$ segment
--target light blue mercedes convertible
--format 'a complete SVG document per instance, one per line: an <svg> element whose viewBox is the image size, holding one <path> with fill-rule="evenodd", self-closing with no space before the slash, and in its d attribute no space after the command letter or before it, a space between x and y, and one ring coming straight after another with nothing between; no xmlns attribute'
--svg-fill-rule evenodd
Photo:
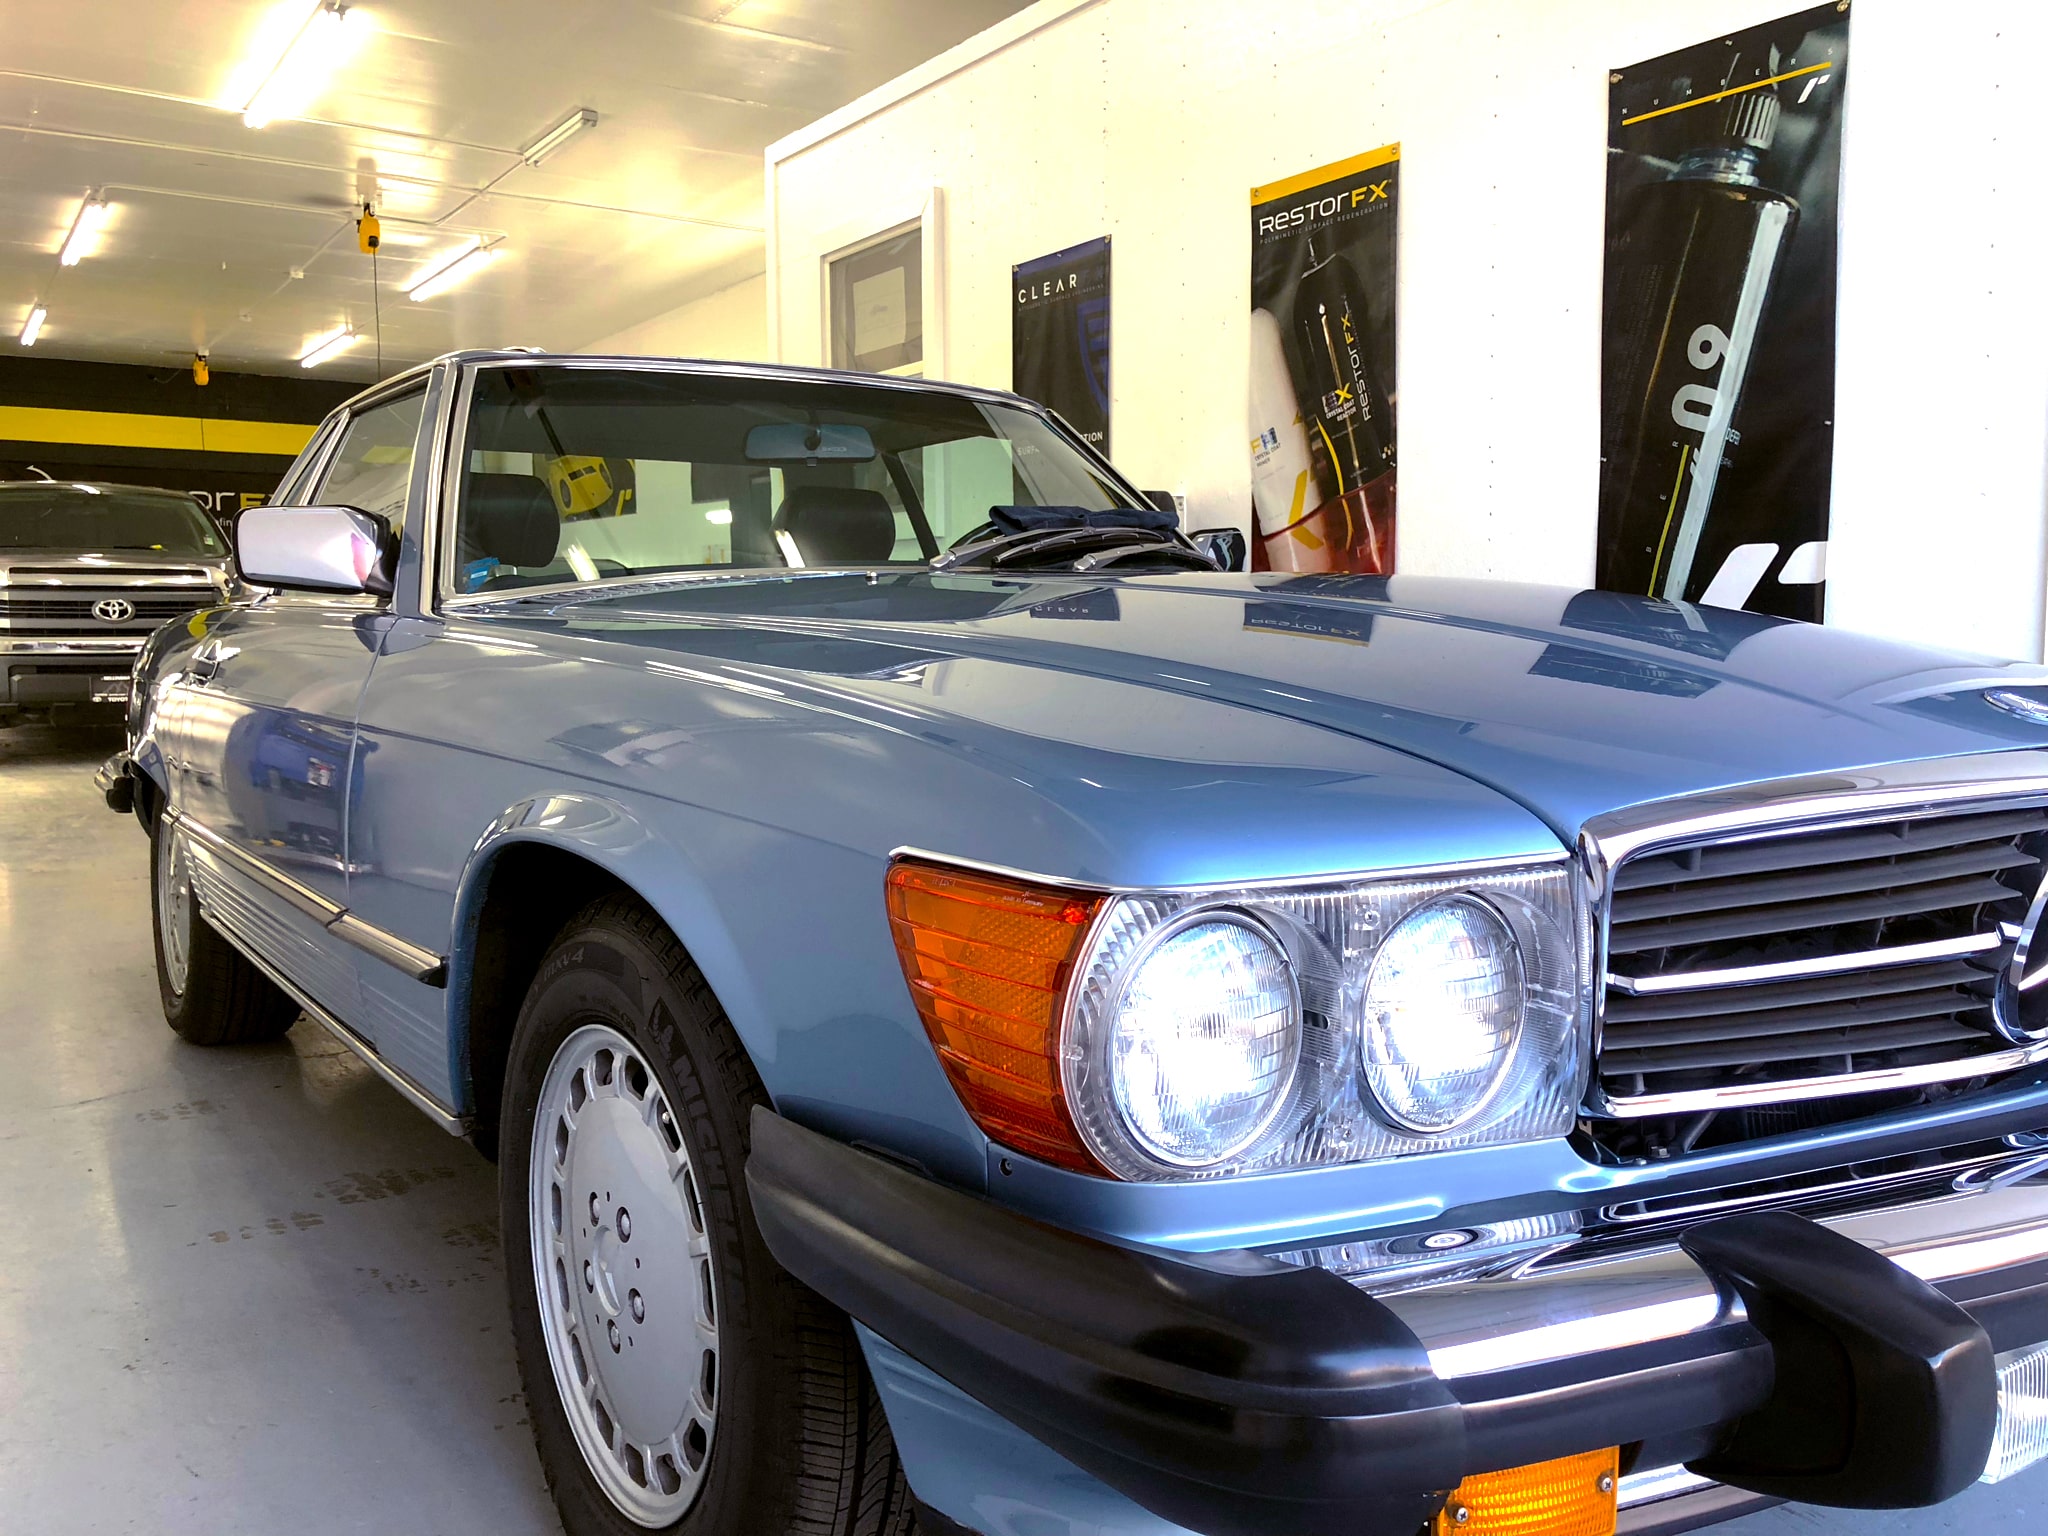
<svg viewBox="0 0 2048 1536"><path fill-rule="evenodd" d="M184 1040L228 1047L311 1021L499 1165L515 1336L541 1457L570 1535L1397 1536L1674 1531L1780 1499L1872 1508L1931 1504L2048 1454L2048 755L2048 673L1679 602L1468 581L1250 574L1235 534L1190 534L1041 407L990 391L816 371L509 352L453 355L379 385L334 414L235 542L249 596L160 630L135 666L127 744L100 784L149 833L161 1002Z"/></svg>

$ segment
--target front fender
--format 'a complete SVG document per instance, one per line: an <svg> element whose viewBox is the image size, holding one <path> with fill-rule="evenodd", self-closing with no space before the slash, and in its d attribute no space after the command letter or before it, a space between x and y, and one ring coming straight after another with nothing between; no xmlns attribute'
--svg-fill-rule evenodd
<svg viewBox="0 0 2048 1536"><path fill-rule="evenodd" d="M533 843L569 853L606 872L650 905L688 950L744 1038L753 1033L742 1022L761 1018L763 1006L710 888L679 850L624 804L601 795L584 792L534 796L515 803L496 816L476 842L459 879L455 911L455 950L449 968L450 1078L468 1096L467 1073L474 960L484 899L497 861L513 846Z"/></svg>

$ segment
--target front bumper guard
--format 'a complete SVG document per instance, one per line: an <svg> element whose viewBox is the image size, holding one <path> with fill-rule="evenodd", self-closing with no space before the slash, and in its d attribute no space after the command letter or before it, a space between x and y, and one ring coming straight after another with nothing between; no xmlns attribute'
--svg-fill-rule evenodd
<svg viewBox="0 0 2048 1536"><path fill-rule="evenodd" d="M1950 1498L1982 1473L1997 1423L1994 1353L2048 1338L2048 1188L2021 1184L1911 1211L1882 1231L1871 1216L1823 1224L1784 1212L1752 1212L1699 1223L1675 1250L1549 1273L1523 1293L1511 1279L1374 1297L1333 1274L1241 1253L1191 1255L1121 1245L1037 1222L756 1109L747 1179L758 1222L773 1255L798 1278L930 1368L1140 1506L1206 1536L1413 1536L1464 1476L1605 1446L1716 1430L1700 1473L1760 1495L1855 1507L1916 1507Z"/></svg>

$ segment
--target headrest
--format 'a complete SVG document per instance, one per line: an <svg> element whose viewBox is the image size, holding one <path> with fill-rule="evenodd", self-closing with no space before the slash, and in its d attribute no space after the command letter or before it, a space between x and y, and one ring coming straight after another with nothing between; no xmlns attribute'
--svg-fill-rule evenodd
<svg viewBox="0 0 2048 1536"><path fill-rule="evenodd" d="M555 560L560 540L561 522L545 483L531 475L502 473L474 473L469 476L462 530L468 558L492 558L505 565L526 569L546 567Z"/></svg>
<svg viewBox="0 0 2048 1536"><path fill-rule="evenodd" d="M877 491L856 488L814 485L791 487L773 519L775 533L790 535L806 565L857 565L887 562L896 542L895 518L885 497Z"/></svg>

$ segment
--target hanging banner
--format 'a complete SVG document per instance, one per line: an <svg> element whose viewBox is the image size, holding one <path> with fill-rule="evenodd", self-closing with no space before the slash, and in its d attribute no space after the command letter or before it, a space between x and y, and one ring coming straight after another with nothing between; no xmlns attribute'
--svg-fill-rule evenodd
<svg viewBox="0 0 2048 1536"><path fill-rule="evenodd" d="M1611 73L1603 331L1601 488L1597 582L1604 588L1818 621L1823 613L1834 396L1838 185L1850 6L1843 0Z"/></svg>
<svg viewBox="0 0 2048 1536"><path fill-rule="evenodd" d="M1110 240L1106 237L1013 266L1013 391L1051 407L1091 445L1106 455L1109 451L1109 344Z"/></svg>
<svg viewBox="0 0 2048 1536"><path fill-rule="evenodd" d="M1253 569L1389 574L1395 569L1395 314L1399 145L1392 145L1252 191L1250 426L1253 500Z"/></svg>

